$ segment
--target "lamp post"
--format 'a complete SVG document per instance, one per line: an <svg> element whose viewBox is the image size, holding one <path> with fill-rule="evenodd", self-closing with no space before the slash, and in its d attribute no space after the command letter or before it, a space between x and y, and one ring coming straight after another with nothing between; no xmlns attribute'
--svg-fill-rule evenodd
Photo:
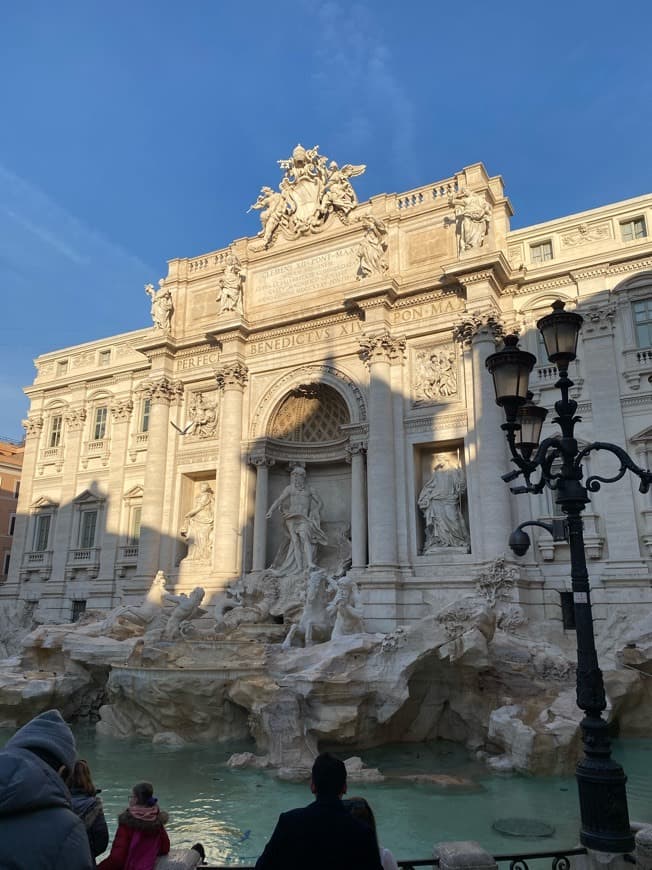
<svg viewBox="0 0 652 870"><path fill-rule="evenodd" d="M571 575L577 639L577 704L585 714L580 726L585 754L576 767L581 817L580 841L588 848L603 852L619 853L631 851L635 845L629 822L625 784L626 777L620 765L612 759L607 723L602 716L606 703L603 679L596 652L581 514L589 500L588 493L598 491L602 484L620 480L628 470L640 477L640 492L647 492L652 481L652 473L637 466L623 449L612 444L597 441L580 449L575 434L577 403L568 395L573 383L568 376L568 366L576 357L577 342L583 319L578 313L564 311L564 303L558 300L553 305L553 312L537 321L537 326L543 337L548 358L557 367L559 378L555 385L562 393L555 405L555 422L561 430L561 437L549 437L538 443L547 410L531 403L532 394L528 392L528 378L537 360L535 356L520 349L516 335L505 336L504 348L488 357L485 364L493 377L497 404L503 407L506 419L501 428L505 431L512 460L518 468L502 477L508 483L522 476L525 484L511 487L512 493L540 493L547 487L556 493L556 501L566 518L566 537L570 546ZM619 460L620 467L612 477L591 476L583 483L583 459L596 450L609 451ZM529 545L529 537L520 526L509 539L518 555L523 555Z"/></svg>

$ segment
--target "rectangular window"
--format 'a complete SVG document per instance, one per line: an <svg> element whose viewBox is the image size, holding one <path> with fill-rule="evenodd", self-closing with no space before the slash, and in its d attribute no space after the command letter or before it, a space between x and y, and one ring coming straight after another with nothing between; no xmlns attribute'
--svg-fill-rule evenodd
<svg viewBox="0 0 652 870"><path fill-rule="evenodd" d="M72 605L71 620L73 623L79 621L80 617L85 613L87 604L86 600L72 600Z"/></svg>
<svg viewBox="0 0 652 870"><path fill-rule="evenodd" d="M552 241L545 241L530 246L530 259L532 264L538 264L552 260L553 258Z"/></svg>
<svg viewBox="0 0 652 870"><path fill-rule="evenodd" d="M49 447L54 448L59 447L61 442L62 426L63 419L61 415L52 416L50 430Z"/></svg>
<svg viewBox="0 0 652 870"><path fill-rule="evenodd" d="M643 348L652 347L652 298L633 303L633 312L637 343L638 347Z"/></svg>
<svg viewBox="0 0 652 870"><path fill-rule="evenodd" d="M142 506L137 506L132 509L130 521L130 530L128 543L132 545L138 544L140 535L140 531L142 510Z"/></svg>
<svg viewBox="0 0 652 870"><path fill-rule="evenodd" d="M151 404L151 400L148 398L143 401L142 407L141 420L141 433L147 433L149 428L149 423Z"/></svg>
<svg viewBox="0 0 652 870"><path fill-rule="evenodd" d="M56 373L58 377L65 375L68 371L68 362L67 358L62 360L58 360L56 366Z"/></svg>
<svg viewBox="0 0 652 870"><path fill-rule="evenodd" d="M9 571L10 559L10 552L5 552L3 556L3 560L2 573L4 575L8 575Z"/></svg>
<svg viewBox="0 0 652 870"><path fill-rule="evenodd" d="M111 350L104 350L99 352L98 361L100 367L105 367L110 365L111 355Z"/></svg>
<svg viewBox="0 0 652 870"><path fill-rule="evenodd" d="M620 226L621 230L621 239L626 242L644 238L647 237L646 225L644 217L640 217L625 222L621 222Z"/></svg>
<svg viewBox="0 0 652 870"><path fill-rule="evenodd" d="M47 514L44 514L37 517L35 529L34 542L34 551L39 552L43 552L47 550L51 519L51 515Z"/></svg>
<svg viewBox="0 0 652 870"><path fill-rule="evenodd" d="M108 410L106 406L102 406L95 409L95 418L93 436L96 441L104 439L106 435L107 416Z"/></svg>
<svg viewBox="0 0 652 870"><path fill-rule="evenodd" d="M20 491L20 480L16 480L14 483L14 498L18 498Z"/></svg>
<svg viewBox="0 0 652 870"><path fill-rule="evenodd" d="M97 510L86 510L81 513L80 534L80 548L87 549L94 547L97 519Z"/></svg>
<svg viewBox="0 0 652 870"><path fill-rule="evenodd" d="M8 534L9 536L13 536L14 534L16 518L16 514L14 513L12 514L11 514L9 519Z"/></svg>

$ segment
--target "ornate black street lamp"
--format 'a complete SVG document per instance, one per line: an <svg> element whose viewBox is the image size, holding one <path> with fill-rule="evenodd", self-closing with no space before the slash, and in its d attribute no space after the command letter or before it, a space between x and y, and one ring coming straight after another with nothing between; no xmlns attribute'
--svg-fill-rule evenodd
<svg viewBox="0 0 652 870"><path fill-rule="evenodd" d="M503 349L489 356L485 363L493 377L497 404L503 407L507 419L501 428L505 431L512 458L518 469L502 476L507 483L523 475L524 485L510 487L513 493L540 493L547 487L556 493L556 501L566 518L565 538L570 544L571 575L577 639L577 704L585 715L581 723L584 754L576 769L580 804L582 845L597 851L619 853L631 851L635 845L629 822L624 771L612 758L607 723L602 717L606 704L603 679L596 652L581 514L589 500L588 493L599 491L601 484L620 480L628 469L640 478L640 492L647 492L652 481L652 473L637 466L623 449L612 444L597 441L580 449L574 435L577 404L568 394L573 383L568 376L568 366L576 357L577 342L583 319L578 313L565 311L563 302L555 301L552 313L537 321L549 360L557 366L559 378L555 385L561 392L561 399L555 403L555 422L561 430L561 437L548 437L539 445L539 437L547 411L533 404L528 389L529 375L536 362L535 356L520 349L516 335L505 336ZM583 459L597 449L607 451L616 456L620 464L619 471L610 478L592 474L583 485ZM524 555L529 545L529 537L521 526L511 535L510 544L518 555ZM560 540L558 523L548 529Z"/></svg>

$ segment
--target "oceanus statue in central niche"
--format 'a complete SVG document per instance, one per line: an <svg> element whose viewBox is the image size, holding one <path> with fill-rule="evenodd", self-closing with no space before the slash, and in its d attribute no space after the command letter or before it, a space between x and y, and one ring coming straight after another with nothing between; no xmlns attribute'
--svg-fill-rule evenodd
<svg viewBox="0 0 652 870"><path fill-rule="evenodd" d="M316 550L318 545L327 545L328 541L321 527L320 513L323 507L323 503L318 493L306 484L306 471L298 465L291 471L290 482L268 509L266 516L269 520L275 511L279 508L287 538L281 545L270 568L279 574L306 574L310 569L316 567Z"/></svg>

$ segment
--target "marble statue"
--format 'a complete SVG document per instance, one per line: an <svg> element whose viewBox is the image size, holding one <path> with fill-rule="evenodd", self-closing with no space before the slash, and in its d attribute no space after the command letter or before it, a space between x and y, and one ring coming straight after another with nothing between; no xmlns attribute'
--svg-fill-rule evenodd
<svg viewBox="0 0 652 870"><path fill-rule="evenodd" d="M184 624L202 616L207 612L200 606L206 593L202 587L195 587L188 596L184 592L177 595L165 592L164 599L177 605L167 621L163 634L164 640L174 640L179 638L183 635Z"/></svg>
<svg viewBox="0 0 652 870"><path fill-rule="evenodd" d="M284 173L277 192L267 186L263 187L257 201L249 208L261 211L261 248L267 249L280 232L289 240L319 230L331 214L337 214L343 223L347 223L349 214L359 203L349 179L363 173L367 166L348 164L341 167L334 161L329 162L325 156L319 154L319 145L307 150L299 144L295 148L289 158L277 162Z"/></svg>
<svg viewBox="0 0 652 870"><path fill-rule="evenodd" d="M220 304L220 313L231 312L243 313L243 286L244 276L240 261L236 255L230 250L226 257L224 271L219 281L220 289L217 300Z"/></svg>
<svg viewBox="0 0 652 870"><path fill-rule="evenodd" d="M469 537L462 509L461 499L466 490L465 476L456 459L450 454L439 454L435 457L432 475L421 490L418 499L418 506L423 513L426 529L424 546L422 552L426 554L437 548L460 547L468 548Z"/></svg>
<svg viewBox="0 0 652 870"><path fill-rule="evenodd" d="M320 512L324 505L317 492L306 485L306 471L297 465L291 472L289 485L285 487L279 496L270 507L266 515L267 519L271 518L275 510L279 509L288 538L281 546L272 566L277 572L282 574L307 573L310 568L315 567L315 555L317 545L327 545L327 538L321 528Z"/></svg>
<svg viewBox="0 0 652 870"><path fill-rule="evenodd" d="M333 616L328 610L330 587L326 571L320 568L313 568L310 572L307 583L305 603L298 622L293 623L282 645L284 649L289 649L297 633L303 640L304 646L309 646L316 642L326 641L330 638L333 628Z"/></svg>
<svg viewBox="0 0 652 870"><path fill-rule="evenodd" d="M380 220L368 214L360 220L365 228L365 232L362 240L355 251L359 261L359 265L355 279L360 280L374 274L381 274L389 270L386 256L387 248L387 230L385 224Z"/></svg>
<svg viewBox="0 0 652 870"><path fill-rule="evenodd" d="M185 434L191 435L200 438L209 438L215 435L217 424L217 405L214 403L207 403L204 398L204 393L196 393L190 404L189 411L189 420L185 427Z"/></svg>
<svg viewBox="0 0 652 870"><path fill-rule="evenodd" d="M164 287L164 278L159 281L159 290L155 291L151 283L145 285L145 291L151 300L151 307L150 312L154 326L164 332L169 333L171 328L171 320L174 308L171 293L169 289Z"/></svg>
<svg viewBox="0 0 652 870"><path fill-rule="evenodd" d="M163 611L167 579L163 571L159 570L153 579L144 601L139 605L120 605L110 612L104 619L86 624L79 625L76 629L78 633L93 637L111 636L124 633L124 629L147 631L155 626Z"/></svg>
<svg viewBox="0 0 652 870"><path fill-rule="evenodd" d="M212 488L207 482L203 482L200 486L199 492L191 509L185 514L184 524L179 534L187 540L188 550L185 558L191 561L209 561L212 551L214 520L214 497Z"/></svg>
<svg viewBox="0 0 652 870"><path fill-rule="evenodd" d="M448 398L457 394L458 388L457 357L453 344L442 347L431 348L417 352L416 359L415 396L417 401L430 402Z"/></svg>
<svg viewBox="0 0 652 870"><path fill-rule="evenodd" d="M491 216L491 207L484 195L470 192L467 188L463 188L458 192L449 196L449 205L454 209L458 244L458 254L481 247L488 232Z"/></svg>
<svg viewBox="0 0 652 870"><path fill-rule="evenodd" d="M331 584L335 591L335 597L327 609L328 613L335 616L335 621L331 637L333 639L349 635L364 633L363 607L358 587L351 577L345 575L340 578L331 580Z"/></svg>

